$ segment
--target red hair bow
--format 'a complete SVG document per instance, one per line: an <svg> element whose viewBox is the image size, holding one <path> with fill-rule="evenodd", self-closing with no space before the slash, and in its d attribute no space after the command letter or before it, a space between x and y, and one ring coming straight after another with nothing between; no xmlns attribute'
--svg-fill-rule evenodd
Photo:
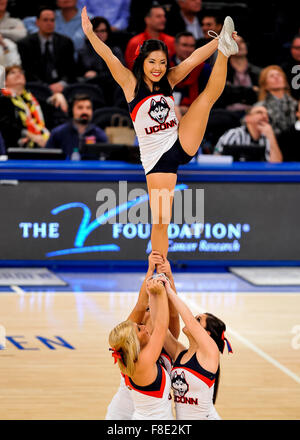
<svg viewBox="0 0 300 440"><path fill-rule="evenodd" d="M139 44L136 48L135 53L135 57L137 57L140 53L141 45Z"/></svg>
<svg viewBox="0 0 300 440"><path fill-rule="evenodd" d="M117 359L120 359L122 362L122 357L120 351L117 351L117 350L113 348L109 348L110 351L112 351L112 356L114 359L114 364L118 363L117 362Z"/></svg>
<svg viewBox="0 0 300 440"><path fill-rule="evenodd" d="M224 330L221 337L221 338L224 342L224 347L225 345L225 341L227 346L228 352L229 353L233 353L233 351L231 345L227 339L224 334Z"/></svg>

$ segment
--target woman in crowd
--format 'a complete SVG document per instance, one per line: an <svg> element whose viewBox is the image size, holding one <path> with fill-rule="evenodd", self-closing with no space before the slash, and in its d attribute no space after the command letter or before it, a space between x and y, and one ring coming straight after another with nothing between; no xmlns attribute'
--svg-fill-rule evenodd
<svg viewBox="0 0 300 440"><path fill-rule="evenodd" d="M270 121L276 136L280 135L284 131L288 130L291 126L295 124L296 120L297 101L290 96L290 90L286 76L283 70L278 65L270 65L261 71L259 79L259 93L257 105L263 106L267 108L270 119Z"/></svg>
<svg viewBox="0 0 300 440"><path fill-rule="evenodd" d="M98 85L101 89L108 105L114 105L114 96L118 93L119 88L113 78L104 60L100 58L91 45L88 39L85 39L83 46L79 51L78 56L78 72L79 76L83 77L86 82ZM122 64L125 64L123 53L119 47L112 44L111 39L112 31L109 22L103 17L97 16L92 19L91 22L95 35L110 48L113 54L119 59Z"/></svg>
<svg viewBox="0 0 300 440"><path fill-rule="evenodd" d="M5 89L1 89L0 98L0 128L5 142L6 148L27 147L31 148L36 147L44 147L49 137L50 133L45 123L44 114L42 110L41 105L32 93L26 89L26 81L24 73L21 66L17 65L6 67ZM59 117L66 117L68 107L65 97L60 93L56 93L51 96L49 103L43 102L44 108L49 116L48 121L52 120L51 115L56 113L56 109Z"/></svg>
<svg viewBox="0 0 300 440"><path fill-rule="evenodd" d="M50 135L49 130L46 128L43 114L40 106L37 100L30 92L25 89L26 82L24 72L20 66L15 65L6 68L6 78L5 89L1 89L0 104L0 129L4 138L5 142L7 148L20 146L25 147L44 147Z"/></svg>

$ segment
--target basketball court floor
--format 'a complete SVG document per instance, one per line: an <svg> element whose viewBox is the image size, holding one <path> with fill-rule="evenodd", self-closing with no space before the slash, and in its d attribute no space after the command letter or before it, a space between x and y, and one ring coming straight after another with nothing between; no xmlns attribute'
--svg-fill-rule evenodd
<svg viewBox="0 0 300 440"><path fill-rule="evenodd" d="M6 334L5 349L0 350L0 420L7 420L88 420L100 420L105 418L106 409L119 384L119 373L108 350L108 335L111 328L127 317L136 300L139 288L143 280L143 273L125 273L61 272L56 274L68 284L63 287L0 287L0 331ZM174 277L178 292L194 313L209 311L222 319L227 325L227 336L231 343L234 353L229 355L226 348L221 358L221 379L216 407L222 419L239 420L257 419L274 420L300 420L300 286L283 287L256 287L233 274L225 271L216 273L175 273ZM185 342L184 334L180 339Z"/></svg>

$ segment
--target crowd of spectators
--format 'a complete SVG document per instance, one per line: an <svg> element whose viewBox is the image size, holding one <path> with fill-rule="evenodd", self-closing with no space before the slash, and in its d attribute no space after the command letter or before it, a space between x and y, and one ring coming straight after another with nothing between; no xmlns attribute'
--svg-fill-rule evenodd
<svg viewBox="0 0 300 440"><path fill-rule="evenodd" d="M0 0L0 66L5 69L5 84L1 84L0 97L0 155L14 147L37 148L61 148L68 159L74 158L84 143L109 142L105 132L93 123L93 115L98 108L125 112L128 108L122 91L113 79L105 63L96 53L86 38L81 27L81 8L86 5L96 35L109 46L123 64L132 69L137 47L150 37L164 41L168 48L171 67L185 60L194 50L210 41L209 30L220 34L225 15L233 15L239 35L238 39L239 53L231 57L228 64L227 82L224 91L211 112L201 150L205 154L223 155L225 145L254 145L265 147L265 160L271 162L300 161L300 25L288 0L284 3L274 0L268 9L262 2L209 2L210 9L200 0L109 0L43 0L44 6L33 0ZM216 58L217 52L191 72L173 91L178 118L185 114L192 102L205 88Z"/></svg>

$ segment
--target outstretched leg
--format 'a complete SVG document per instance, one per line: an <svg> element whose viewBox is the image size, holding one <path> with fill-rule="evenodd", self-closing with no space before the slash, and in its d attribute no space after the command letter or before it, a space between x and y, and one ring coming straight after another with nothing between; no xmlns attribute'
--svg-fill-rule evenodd
<svg viewBox="0 0 300 440"><path fill-rule="evenodd" d="M218 40L218 55L208 82L205 89L192 104L187 112L180 121L179 126L179 138L182 146L186 153L191 156L195 155L202 141L207 125L209 114L212 107L223 91L226 81L228 57L238 52L238 46L235 40L237 34L234 30L234 25L233 20L229 17L225 17L224 24Z"/></svg>
<svg viewBox="0 0 300 440"><path fill-rule="evenodd" d="M171 219L172 211L172 206L174 195L174 191L177 179L177 175L173 173L154 173L146 176L147 181L150 205L152 217L152 228L151 237L152 251L157 251L165 257L167 257L169 244L168 239L168 227Z"/></svg>
<svg viewBox="0 0 300 440"><path fill-rule="evenodd" d="M182 146L186 153L191 156L195 155L202 141L207 125L209 115L212 107L222 93L225 86L227 73L227 66L228 58L222 52L218 51L218 55L206 87L203 91L190 106L186 114L181 118L179 126L179 138Z"/></svg>

